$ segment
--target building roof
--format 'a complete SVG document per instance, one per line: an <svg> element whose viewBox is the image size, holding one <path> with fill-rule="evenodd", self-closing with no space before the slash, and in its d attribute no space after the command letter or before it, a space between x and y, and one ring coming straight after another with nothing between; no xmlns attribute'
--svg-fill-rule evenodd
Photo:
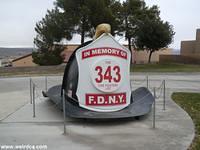
<svg viewBox="0 0 200 150"><path fill-rule="evenodd" d="M17 58L11 61L13 62L17 61L30 56L33 54L31 53L26 55L25 55Z"/></svg>

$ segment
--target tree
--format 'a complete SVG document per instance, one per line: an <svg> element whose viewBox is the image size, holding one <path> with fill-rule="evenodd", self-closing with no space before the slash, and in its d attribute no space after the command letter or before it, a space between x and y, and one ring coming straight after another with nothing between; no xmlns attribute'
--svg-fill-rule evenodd
<svg viewBox="0 0 200 150"><path fill-rule="evenodd" d="M35 28L37 35L34 42L38 48L38 55L34 54L34 60L43 60L41 59L35 58L37 56L44 57L49 55L42 55L42 53L49 53L50 51L57 50L59 49L57 44L56 49L55 48L55 44L60 42L63 39L71 40L74 34L81 34L81 43L83 43L86 37L93 37L96 26L101 23L107 23L111 24L112 34L123 35L125 35L125 37L128 41L129 50L130 50L132 54L132 47L136 47L135 42L137 38L138 42L140 36L136 35L143 32L140 29L145 23L147 17L150 20L160 20L160 13L157 6L146 7L144 0L127 0L122 3L116 0L56 0L54 10L48 11L46 16L41 21L37 23Z"/></svg>
<svg viewBox="0 0 200 150"><path fill-rule="evenodd" d="M132 52L132 41L135 36L136 36L137 22L139 22L140 19L141 21L141 16L144 11L145 3L144 1L138 0L125 0L127 1L123 2L121 12L121 31L124 32L126 40L128 41L128 47L131 52Z"/></svg>
<svg viewBox="0 0 200 150"><path fill-rule="evenodd" d="M135 40L137 36L137 31L139 28L139 24L144 21L144 20L147 16L150 18L158 18L159 16L159 11L157 6L147 7L146 8L146 3L142 0L125 0L127 1L123 2L121 9L121 16L119 17L121 21L121 26L119 27L121 32L124 33L125 37L128 42L128 47L132 55L132 48L136 48L135 44ZM132 61L132 56L131 58L131 63Z"/></svg>
<svg viewBox="0 0 200 150"><path fill-rule="evenodd" d="M37 46L38 50L37 52L33 52L32 57L33 55L33 60L36 64L43 65L56 65L62 63L62 59L60 55L60 53L63 49L63 47L58 45L55 45L56 42L58 42L64 37L68 39L71 39L72 37L71 27L69 23L65 21L64 23L63 20L63 14L59 12L58 8L56 8L50 11L48 9L46 16L40 21L36 24L35 30L37 33L36 37L34 40L34 44ZM66 27L67 25L67 29Z"/></svg>
<svg viewBox="0 0 200 150"><path fill-rule="evenodd" d="M73 33L77 33L81 35L81 43L83 43L86 36L87 37L92 37L94 34L94 30L97 25L101 23L109 23L114 26L115 22L114 24L115 19L112 12L111 5L113 5L114 1L115 0L57 0L55 4L58 7L64 12L64 16L65 16L64 20L67 20L72 23L74 27L73 29Z"/></svg>
<svg viewBox="0 0 200 150"><path fill-rule="evenodd" d="M115 21L115 16L111 8L115 8L115 0L57 0L55 4L55 8L50 11L48 9L46 16L40 21L36 25L35 30L37 33L36 38L33 40L39 51L33 53L34 62L41 65L48 65L48 61L44 60L49 58L49 52L52 55L58 55L54 58L56 59L60 57L57 53L53 53L50 51L60 51L58 44L55 49L54 45L64 39L70 40L76 32L81 35L81 43L85 42L84 41L85 37L92 37L94 34L95 28L98 24L103 23L109 23L113 26L112 31L113 35L117 27ZM60 46L60 50L64 47ZM53 63L49 61L50 65ZM54 62L60 62L59 60ZM116 13L116 8L115 11Z"/></svg>
<svg viewBox="0 0 200 150"><path fill-rule="evenodd" d="M62 21L65 20L62 18L64 18L63 14L59 12L58 8L56 8L50 11L48 9L46 16L40 21L36 24L35 30L37 33L36 37L34 40L34 42L38 48L41 48L41 50L45 50L45 48L52 48L54 44L54 42L58 42L64 37L69 40L72 39L73 31L72 33L72 28L70 22L66 21Z"/></svg>
<svg viewBox="0 0 200 150"><path fill-rule="evenodd" d="M73 29L73 33L80 33L81 35L81 44L82 42L83 44L85 36L87 30L88 31L90 26L88 16L89 11L85 4L85 1L83 0L57 0L55 3L55 5L63 11L64 17L63 19L68 21L72 23L74 28Z"/></svg>
<svg viewBox="0 0 200 150"><path fill-rule="evenodd" d="M46 65L44 66L51 65L58 65L62 63L63 61L60 55L60 54L63 50L63 46L62 48L59 44L58 46L54 46L54 49L51 51L41 52L43 51L34 52L32 53L33 61L34 62L37 64L42 65Z"/></svg>
<svg viewBox="0 0 200 150"><path fill-rule="evenodd" d="M163 28L167 30L168 29L170 33L168 33L169 37L168 36L168 42L167 39L161 39L167 42L166 43L162 45L159 46L163 47L167 46L165 44L171 43L170 39L171 37L171 41L174 33L173 32L172 27L168 24L170 23L162 23L160 17L160 12L157 6L153 5L152 7L147 7L144 1L142 0L127 0L123 3L121 11L122 17L122 23L123 23L121 27L123 32L125 33L125 38L127 39L128 43L128 47L132 54L132 47L135 49L139 47L143 50L141 39L146 36L147 36L149 30L148 30L148 26L151 25L153 26L154 24L160 27L161 28L157 30L162 30ZM149 52L150 50L149 61L150 61L152 53L157 49L148 49ZM150 22L147 22L152 20L153 24L147 24ZM147 28L148 31L147 31L143 28ZM146 39L142 42L147 42ZM160 31L160 35L161 33L163 31ZM167 38L166 35L165 38ZM164 25L161 24L166 24Z"/></svg>
<svg viewBox="0 0 200 150"><path fill-rule="evenodd" d="M173 35L176 33L174 33L172 25L171 25L167 22L163 22L162 20L158 19L154 19L146 18L140 25L139 29L137 32L137 37L135 41L137 46L137 49L142 50L147 50L149 53L149 57L148 61L150 64L152 53L159 50L163 48L167 48L167 47L173 40Z"/></svg>

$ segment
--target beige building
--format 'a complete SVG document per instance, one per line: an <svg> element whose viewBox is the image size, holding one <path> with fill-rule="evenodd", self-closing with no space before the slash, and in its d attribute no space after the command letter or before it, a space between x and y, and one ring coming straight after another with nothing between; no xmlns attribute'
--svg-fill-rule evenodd
<svg viewBox="0 0 200 150"><path fill-rule="evenodd" d="M15 67L21 67L32 66L36 66L38 65L33 62L32 54L28 54L28 55L23 56L13 60L12 62L12 66ZM133 49L132 55L132 59L133 63L141 64L145 63L149 63L148 62L149 53L148 53L145 51L134 51ZM64 50L61 54L64 60L64 62L68 62L69 57L70 57L73 52L79 45L77 44L68 44L70 45L66 45ZM152 55L151 62L159 62L159 55L163 54L168 55L170 55L172 52L171 48L166 50L161 50L153 53Z"/></svg>
<svg viewBox="0 0 200 150"><path fill-rule="evenodd" d="M32 54L28 54L28 55L23 56L13 60L12 62L12 66L15 67L25 67L32 66L36 66L38 65L33 62Z"/></svg>
<svg viewBox="0 0 200 150"><path fill-rule="evenodd" d="M196 40L184 41L181 42L181 55L186 56L194 56L199 55L199 59L200 57L200 29L197 29L196 34Z"/></svg>
<svg viewBox="0 0 200 150"><path fill-rule="evenodd" d="M133 51L133 53L132 57L133 63L140 64L144 64L148 63L149 53L146 51ZM171 55L172 53L172 49L162 49L164 50L160 50L153 53L151 57L151 63L155 63L159 62L159 56L162 55Z"/></svg>
<svg viewBox="0 0 200 150"><path fill-rule="evenodd" d="M67 44L69 45L65 45L65 49L64 50L61 54L61 55L63 58L63 60L65 63L68 62L69 59L74 50L80 45L78 44Z"/></svg>
<svg viewBox="0 0 200 150"><path fill-rule="evenodd" d="M149 53L146 51L134 51L133 49L132 54L132 59L133 63L141 64L145 63L149 63L148 62ZM69 58L73 52L79 45L77 44L70 44L65 46L65 50L62 53L63 59L64 57L64 62L67 62ZM161 50L153 53L152 55L151 62L155 62L153 63L159 62L159 55L164 54L164 55L168 55L172 54L172 49L164 49L166 50ZM123 45L127 47L129 46L125 45Z"/></svg>
<svg viewBox="0 0 200 150"><path fill-rule="evenodd" d="M162 63L178 63L195 64L200 64L200 29L197 29L196 34L196 38L195 40L185 41L181 41L181 46L180 55L160 55L159 61Z"/></svg>

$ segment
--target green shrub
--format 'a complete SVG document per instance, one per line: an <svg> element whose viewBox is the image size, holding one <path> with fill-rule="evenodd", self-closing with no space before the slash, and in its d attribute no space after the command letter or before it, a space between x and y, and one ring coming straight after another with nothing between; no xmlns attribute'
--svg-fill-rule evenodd
<svg viewBox="0 0 200 150"><path fill-rule="evenodd" d="M41 50L36 51L38 52L33 52L32 55L34 64L35 63L42 66L53 65L58 65L62 63L63 61L61 56L60 55L63 50L63 48L59 47L55 47L54 49L50 50L45 50L47 51Z"/></svg>

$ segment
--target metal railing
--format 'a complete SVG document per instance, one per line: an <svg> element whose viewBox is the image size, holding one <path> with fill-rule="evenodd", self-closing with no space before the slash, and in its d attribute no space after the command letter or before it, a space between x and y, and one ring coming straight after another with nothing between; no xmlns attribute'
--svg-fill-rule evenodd
<svg viewBox="0 0 200 150"><path fill-rule="evenodd" d="M160 85L159 87L148 88L151 89L153 92L154 99L153 108L153 116L152 123L153 121L152 125L153 123L153 129L157 128L156 127L156 100L160 98L163 98L163 110L166 110L166 82L167 81L163 80ZM158 92L159 94L156 93Z"/></svg>
<svg viewBox="0 0 200 150"><path fill-rule="evenodd" d="M162 98L163 110L166 110L166 80L162 80L158 87L155 86L151 87L150 86L150 81L149 76L146 76L145 78L141 80L140 78L139 82L140 81L139 83L138 80L132 80L133 81L132 83L138 86L144 86L146 82L146 88L150 90L152 92L152 96L153 95L155 100L154 101L154 102L152 106L152 126L154 130L156 127L156 100Z"/></svg>
<svg viewBox="0 0 200 150"><path fill-rule="evenodd" d="M62 95L63 109L63 121L64 129L64 133L62 134L66 135L66 114L65 101L65 91L63 88L63 92L62 90L63 94Z"/></svg>
<svg viewBox="0 0 200 150"><path fill-rule="evenodd" d="M153 96L154 96L155 100L152 106L152 127L155 128L156 128L156 99L163 98L163 110L166 110L166 82L164 79L158 87L155 87L151 88L149 83L150 83L149 77L147 76L146 75L145 79L141 80L139 81L141 82L133 81L134 84L141 85L145 83L146 83L146 87L151 91ZM30 104L31 104L34 106L32 107L33 111L33 117L36 117L36 98L38 98L40 99L39 93L40 92L36 91L40 89L34 82L32 78L31 77L29 82L30 86ZM65 93L62 95L63 113L63 118L64 130L63 134L65 135L67 134L66 129L66 110L65 92L64 90L61 92ZM44 86L45 92L47 92L49 79L47 76L45 76L44 81ZM50 107L54 107L58 105L59 104L56 104L52 106Z"/></svg>
<svg viewBox="0 0 200 150"><path fill-rule="evenodd" d="M39 98L41 101L39 94L37 90L39 90L39 87L34 82L32 78L31 77L29 82L30 86L30 104L32 104L33 114L34 119L36 116L36 98ZM67 134L66 129L66 108L65 103L66 105L65 100L65 91L63 88L63 92L64 94L62 95L63 111L63 119L64 129L64 133L62 134L66 135ZM48 81L49 81L47 76L46 75L44 81L45 87L45 92L47 92L48 88ZM54 107L58 105L58 103L55 103L55 105L49 107Z"/></svg>
<svg viewBox="0 0 200 150"><path fill-rule="evenodd" d="M151 87L150 86L150 81L149 76L147 76L143 79L138 81L140 81L141 82L136 82L139 80L132 80L132 83L138 86L144 86L144 83L146 83L146 88L150 90L152 93L152 95L154 91L154 87L155 87L155 99L158 99L162 97L163 99L163 110L166 110L166 80L162 80L160 85L157 87L156 86ZM156 93L160 92L159 93L159 94Z"/></svg>

